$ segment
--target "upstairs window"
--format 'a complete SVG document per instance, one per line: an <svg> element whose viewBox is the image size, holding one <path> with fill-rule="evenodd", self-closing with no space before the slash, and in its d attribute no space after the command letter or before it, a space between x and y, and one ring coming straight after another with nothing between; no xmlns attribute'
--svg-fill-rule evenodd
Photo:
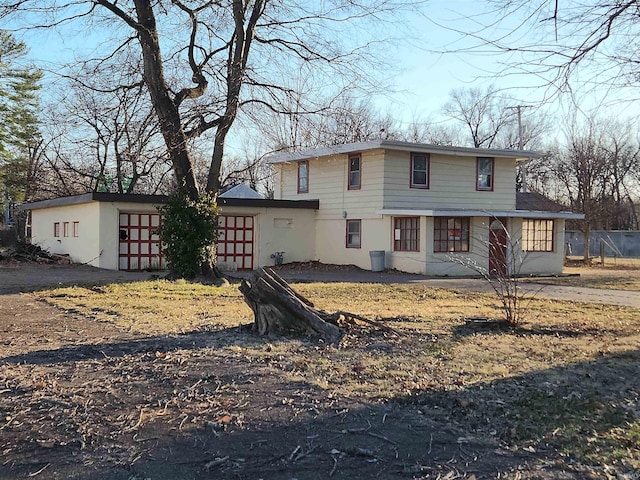
<svg viewBox="0 0 640 480"><path fill-rule="evenodd" d="M308 161L299 161L298 164L298 186L297 193L308 193L309 189L309 165Z"/></svg>
<svg viewBox="0 0 640 480"><path fill-rule="evenodd" d="M346 248L361 248L361 220L346 220Z"/></svg>
<svg viewBox="0 0 640 480"><path fill-rule="evenodd" d="M553 252L554 226L554 221L545 219L524 219L522 225L522 250L529 252Z"/></svg>
<svg viewBox="0 0 640 480"><path fill-rule="evenodd" d="M396 217L394 220L394 251L410 251L415 252L419 251L419 243L420 217Z"/></svg>
<svg viewBox="0 0 640 480"><path fill-rule="evenodd" d="M359 154L349 156L348 187L349 190L356 189L360 189L361 185L361 157Z"/></svg>
<svg viewBox="0 0 640 480"><path fill-rule="evenodd" d="M410 188L422 188L426 189L429 188L429 154L425 154L411 153L411 175Z"/></svg>
<svg viewBox="0 0 640 480"><path fill-rule="evenodd" d="M476 189L484 191L493 191L494 182L494 158L486 157L477 157L477 182Z"/></svg>

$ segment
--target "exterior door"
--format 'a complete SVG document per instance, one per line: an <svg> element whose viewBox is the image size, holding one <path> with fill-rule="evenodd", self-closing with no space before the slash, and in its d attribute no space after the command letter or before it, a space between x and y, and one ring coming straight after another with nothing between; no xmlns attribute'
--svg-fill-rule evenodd
<svg viewBox="0 0 640 480"><path fill-rule="evenodd" d="M239 270L253 270L254 246L254 226L255 222L253 216L244 216L220 215L218 219L217 261L222 264L233 265Z"/></svg>
<svg viewBox="0 0 640 480"><path fill-rule="evenodd" d="M165 267L163 259L159 236L156 231L162 219L158 213L120 213L119 218L119 270L138 271L150 269L159 271Z"/></svg>
<svg viewBox="0 0 640 480"><path fill-rule="evenodd" d="M491 221L489 231L489 275L503 277L508 274L507 261L508 234L506 228L506 219L498 219L496 218Z"/></svg>

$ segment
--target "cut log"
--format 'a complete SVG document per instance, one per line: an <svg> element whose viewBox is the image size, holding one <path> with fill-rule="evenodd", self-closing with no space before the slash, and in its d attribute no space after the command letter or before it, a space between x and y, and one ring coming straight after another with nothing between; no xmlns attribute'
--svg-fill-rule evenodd
<svg viewBox="0 0 640 480"><path fill-rule="evenodd" d="M338 346L343 336L343 332L336 324L330 322L332 316L315 309L313 303L291 288L287 282L280 277L271 269L259 268L252 273L249 279L242 281L239 289L244 296L246 302L254 313L254 328L260 335L279 334L301 334L323 339L328 343Z"/></svg>

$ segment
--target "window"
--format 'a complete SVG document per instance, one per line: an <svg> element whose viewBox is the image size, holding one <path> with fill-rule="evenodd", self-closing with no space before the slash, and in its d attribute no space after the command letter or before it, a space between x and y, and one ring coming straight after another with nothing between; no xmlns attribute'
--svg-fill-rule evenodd
<svg viewBox="0 0 640 480"><path fill-rule="evenodd" d="M469 252L469 247L470 217L434 217L434 252Z"/></svg>
<svg viewBox="0 0 640 480"><path fill-rule="evenodd" d="M410 188L429 188L429 154L423 154L411 153L411 175Z"/></svg>
<svg viewBox="0 0 640 480"><path fill-rule="evenodd" d="M73 237L79 237L79 223L78 221L74 221L73 224Z"/></svg>
<svg viewBox="0 0 640 480"><path fill-rule="evenodd" d="M348 189L360 189L361 185L361 155L349 155Z"/></svg>
<svg viewBox="0 0 640 480"><path fill-rule="evenodd" d="M54 237L60 237L60 224L59 222L55 222L54 225Z"/></svg>
<svg viewBox="0 0 640 480"><path fill-rule="evenodd" d="M552 220L536 219L524 219L522 225L522 247L523 251L538 252L553 252L553 243L554 221Z"/></svg>
<svg viewBox="0 0 640 480"><path fill-rule="evenodd" d="M476 190L482 190L493 191L493 181L494 159L486 157L477 157L477 181Z"/></svg>
<svg viewBox="0 0 640 480"><path fill-rule="evenodd" d="M63 225L63 235L64 237L68 237L69 235L69 222L64 222Z"/></svg>
<svg viewBox="0 0 640 480"><path fill-rule="evenodd" d="M298 164L298 193L308 193L309 189L309 165L308 161L299 161Z"/></svg>
<svg viewBox="0 0 640 480"><path fill-rule="evenodd" d="M398 217L394 219L394 251L419 251L419 217Z"/></svg>
<svg viewBox="0 0 640 480"><path fill-rule="evenodd" d="M346 220L346 248L361 248L361 220Z"/></svg>

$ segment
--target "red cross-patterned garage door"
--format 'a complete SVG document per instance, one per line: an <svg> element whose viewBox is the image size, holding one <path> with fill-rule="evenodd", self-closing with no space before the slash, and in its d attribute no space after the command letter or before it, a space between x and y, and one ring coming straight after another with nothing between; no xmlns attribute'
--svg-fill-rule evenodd
<svg viewBox="0 0 640 480"><path fill-rule="evenodd" d="M161 223L161 216L156 213L120 213L119 218L119 270L136 271L150 269L156 270L165 268L163 260L159 236L155 231Z"/></svg>
<svg viewBox="0 0 640 480"><path fill-rule="evenodd" d="M218 219L219 226L217 248L217 260L228 265L233 263L238 270L253 270L254 242L254 217L250 216L243 216L221 215Z"/></svg>

